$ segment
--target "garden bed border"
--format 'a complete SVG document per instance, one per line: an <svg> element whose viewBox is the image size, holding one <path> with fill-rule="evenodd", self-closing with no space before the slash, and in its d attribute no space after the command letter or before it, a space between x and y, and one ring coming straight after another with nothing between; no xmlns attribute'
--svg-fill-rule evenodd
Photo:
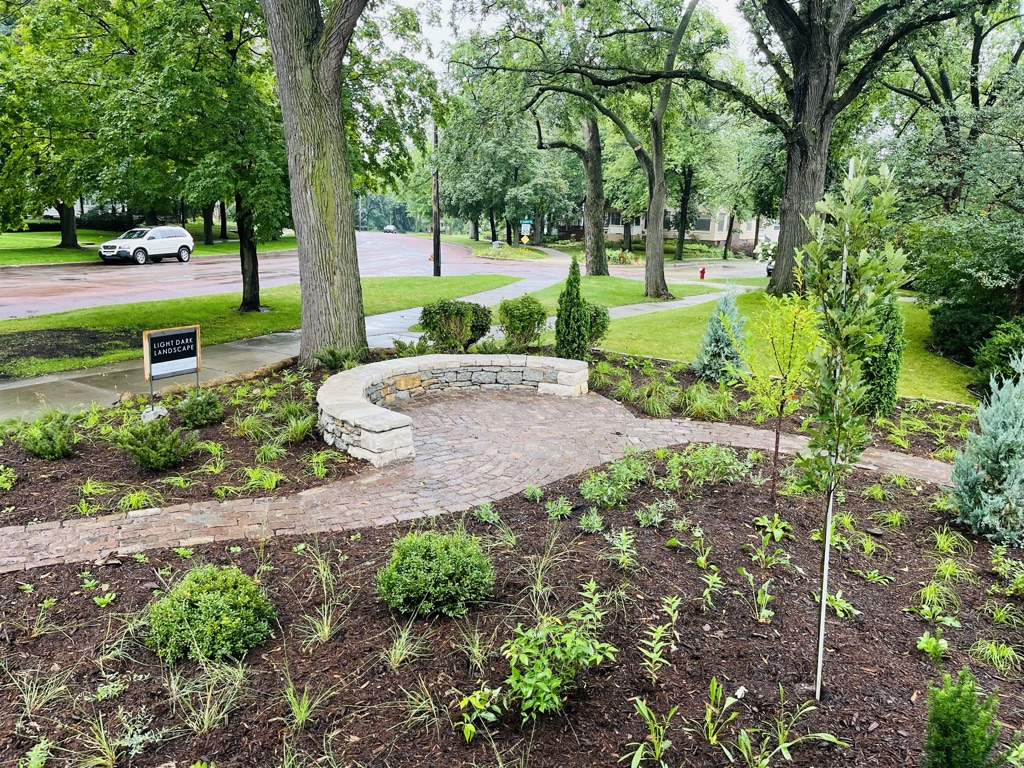
<svg viewBox="0 0 1024 768"><path fill-rule="evenodd" d="M326 443L379 467L414 458L412 418L382 406L423 394L445 391L533 390L539 393L567 397L579 396L588 393L588 366L587 362L542 356L494 354L448 355L434 354L372 363L335 374L326 380L317 393L320 432Z"/></svg>

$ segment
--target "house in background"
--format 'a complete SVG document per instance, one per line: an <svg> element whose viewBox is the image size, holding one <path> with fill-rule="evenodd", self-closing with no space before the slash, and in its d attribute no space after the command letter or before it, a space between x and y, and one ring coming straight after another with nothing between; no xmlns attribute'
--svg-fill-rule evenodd
<svg viewBox="0 0 1024 768"><path fill-rule="evenodd" d="M726 228L729 217L728 212L722 210L715 212L701 212L693 227L687 230L685 234L688 240L695 240L723 247L726 239ZM624 223L629 223L632 237L644 237L646 228L644 217L635 217L631 222L625 221L618 211L611 210L606 215L605 233L609 241L621 240L624 235ZM733 221L731 245L737 249L754 246L756 223L754 219L744 220L737 219ZM758 240L777 242L779 234L779 225L777 221L762 219L758 234ZM676 227L676 216L674 211L666 211L665 219L665 238L676 238L678 234Z"/></svg>

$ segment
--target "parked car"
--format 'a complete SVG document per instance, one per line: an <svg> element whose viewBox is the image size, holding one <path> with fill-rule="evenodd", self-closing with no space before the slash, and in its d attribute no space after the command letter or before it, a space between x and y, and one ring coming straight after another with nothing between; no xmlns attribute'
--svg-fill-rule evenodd
<svg viewBox="0 0 1024 768"><path fill-rule="evenodd" d="M175 256L180 262L188 262L194 249L194 241L190 233L182 227L164 226L151 228L138 228L127 231L115 239L102 243L99 249L99 257L106 263L116 260L133 261L141 266L146 263L147 259L159 264L165 257Z"/></svg>
<svg viewBox="0 0 1024 768"><path fill-rule="evenodd" d="M383 227L383 233L394 234L398 232L397 228L393 225L390 224Z"/></svg>

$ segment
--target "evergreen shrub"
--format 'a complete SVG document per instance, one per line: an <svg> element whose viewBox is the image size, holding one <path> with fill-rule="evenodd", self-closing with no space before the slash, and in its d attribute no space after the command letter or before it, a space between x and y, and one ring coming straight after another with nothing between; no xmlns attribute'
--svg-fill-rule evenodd
<svg viewBox="0 0 1024 768"><path fill-rule="evenodd" d="M994 331L1001 321L999 316L979 309L977 305L962 304L946 301L930 309L931 316L929 346L936 351L956 361L966 365L973 365L977 350Z"/></svg>
<svg viewBox="0 0 1024 768"><path fill-rule="evenodd" d="M70 457L75 454L74 444L75 440L75 417L69 413L55 410L46 412L23 428L18 434L18 440L23 449L35 457L51 461Z"/></svg>
<svg viewBox="0 0 1024 768"><path fill-rule="evenodd" d="M732 377L731 370L743 368L742 355L736 344L742 337L745 321L738 313L735 293L731 290L718 300L708 321L692 368L699 378L718 383L726 382Z"/></svg>
<svg viewBox="0 0 1024 768"><path fill-rule="evenodd" d="M877 329L883 340L879 345L873 348L871 357L866 359L861 370L862 382L867 390L861 405L863 413L873 418L888 416L895 407L897 400L897 386L906 343L904 332L905 321L897 303L893 298L879 310Z"/></svg>
<svg viewBox="0 0 1024 768"><path fill-rule="evenodd" d="M949 674L944 675L941 687L930 686L928 694L928 718L926 724L922 768L993 768L1004 763L1000 757L992 754L998 742L1001 726L995 721L999 699L992 693L981 702L975 679L968 670L963 669L954 682Z"/></svg>
<svg viewBox="0 0 1024 768"><path fill-rule="evenodd" d="M588 348L595 346L606 336L610 328L610 324L611 320L609 310L602 305L586 302L586 308L588 316Z"/></svg>
<svg viewBox="0 0 1024 768"><path fill-rule="evenodd" d="M441 300L424 305L419 319L429 342L436 351L444 353L455 353L464 352L468 346L475 343L485 336L490 328L491 314L489 309L478 304L454 300Z"/></svg>
<svg viewBox="0 0 1024 768"><path fill-rule="evenodd" d="M395 542L390 560L377 574L377 596L391 608L407 614L429 615L438 614L453 617L465 615L470 604L479 602L490 596L495 580L495 574L491 561L483 552L477 539L464 532L442 534L433 531L412 532Z"/></svg>
<svg viewBox="0 0 1024 768"><path fill-rule="evenodd" d="M590 332L589 326L590 316L586 301L583 299L580 288L580 274L578 261L574 256L564 290L559 294L555 333L555 356L567 359L583 360L589 348Z"/></svg>
<svg viewBox="0 0 1024 768"><path fill-rule="evenodd" d="M183 435L184 429L180 427L172 430L166 418L158 418L148 422L140 422L124 427L112 438L112 442L118 447L126 451L142 467L157 471L169 470L179 467L186 456L194 450L198 439L195 433L189 432Z"/></svg>
<svg viewBox="0 0 1024 768"><path fill-rule="evenodd" d="M979 393L986 394L990 391L990 384L994 375L999 375L1005 378L1016 376L1010 362L1012 354L1024 351L1024 318L1018 317L997 326L991 336L981 345L975 356L975 385Z"/></svg>
<svg viewBox="0 0 1024 768"><path fill-rule="evenodd" d="M208 390L204 392L191 394L182 400L177 407L176 411L183 424L189 428L200 428L221 422L224 416L224 406L220 399L214 391Z"/></svg>
<svg viewBox="0 0 1024 768"><path fill-rule="evenodd" d="M1012 543L1021 540L1024 529L1024 377L1024 356L1015 353L1009 362L1015 376L1003 378L995 374L991 381L991 395L987 404L980 405L977 412L979 432L969 432L964 449L957 453L952 472L954 502L958 510L957 521L967 525L976 533L996 543Z"/></svg>
<svg viewBox="0 0 1024 768"><path fill-rule="evenodd" d="M506 349L511 352L525 350L538 342L547 320L547 313L540 301L529 295L525 295L517 298L504 300L499 304L498 311L499 327L505 340Z"/></svg>
<svg viewBox="0 0 1024 768"><path fill-rule="evenodd" d="M162 598L152 605L147 616L149 627L145 642L164 661L172 663L185 659L217 661L240 658L253 648L264 642L270 632L269 624L275 617L274 607L260 586L236 566L201 565L193 569Z"/></svg>

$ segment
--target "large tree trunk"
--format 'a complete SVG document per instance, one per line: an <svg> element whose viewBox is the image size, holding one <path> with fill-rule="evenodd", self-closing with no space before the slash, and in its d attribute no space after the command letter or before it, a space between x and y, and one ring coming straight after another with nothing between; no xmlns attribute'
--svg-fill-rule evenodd
<svg viewBox="0 0 1024 768"><path fill-rule="evenodd" d="M688 212L692 190L692 182L694 171L693 165L684 165L681 171L680 188L680 207L678 220L677 239L674 259L678 261L683 259L685 243L685 238L688 221Z"/></svg>
<svg viewBox="0 0 1024 768"><path fill-rule="evenodd" d="M630 252L632 251L632 217L627 220L625 217L621 218L623 230L622 236L623 250Z"/></svg>
<svg viewBox="0 0 1024 768"><path fill-rule="evenodd" d="M673 298L667 287L664 269L664 219L667 197L667 189L664 168L663 142L661 133L662 127L658 121L652 120L650 127L651 143L651 166L648 172L648 195L645 263L645 296L653 298Z"/></svg>
<svg viewBox="0 0 1024 768"><path fill-rule="evenodd" d="M220 225L220 240L228 240L229 236L227 218L226 202L222 200L219 203Z"/></svg>
<svg viewBox="0 0 1024 768"><path fill-rule="evenodd" d="M157 226L159 223L156 211L152 208L149 208L146 213L144 219L147 226Z"/></svg>
<svg viewBox="0 0 1024 768"><path fill-rule="evenodd" d="M489 209L489 217L490 239L492 243L497 241L497 237L496 222L495 215L493 209Z"/></svg>
<svg viewBox="0 0 1024 768"><path fill-rule="evenodd" d="M513 246L513 237L512 224L510 220L506 218L505 221L505 225L506 235L505 233L506 242L509 246Z"/></svg>
<svg viewBox="0 0 1024 768"><path fill-rule="evenodd" d="M214 245L213 226L213 218L215 207L215 203L210 203L202 209L204 239L204 245Z"/></svg>
<svg viewBox="0 0 1024 768"><path fill-rule="evenodd" d="M730 255L730 251L733 231L733 227L735 219L735 212L730 212L727 223L726 234L723 251L723 260L728 259Z"/></svg>
<svg viewBox="0 0 1024 768"><path fill-rule="evenodd" d="M74 204L68 205L63 201L57 201L56 206L60 219L61 239L58 248L69 249L79 249L80 247L77 238L77 225Z"/></svg>
<svg viewBox="0 0 1024 768"><path fill-rule="evenodd" d="M584 221L584 235L586 270L587 275L600 275L605 276L609 275L604 233L605 199L603 184L603 157L598 122L595 117L586 116L581 119L584 155L583 160L585 182Z"/></svg>
<svg viewBox="0 0 1024 768"><path fill-rule="evenodd" d="M829 146L835 118L831 111L833 93L839 67L838 52L829 50L825 42L816 36L827 34L827 29L815 30L815 38L803 55L814 60L794 65L793 127L787 137L787 166L780 208L780 234L773 274L767 291L775 296L796 291L793 269L796 251L808 241L809 234L804 220L814 213L814 206L824 193Z"/></svg>
<svg viewBox="0 0 1024 768"><path fill-rule="evenodd" d="M475 241L479 241L479 218L474 218L470 220L470 239Z"/></svg>
<svg viewBox="0 0 1024 768"><path fill-rule="evenodd" d="M332 8L325 26L318 3L311 1L261 0L275 65L287 149L293 218L298 248L302 328L299 355L300 364L315 367L317 354L328 348L357 350L367 347L363 302L356 250L354 200L338 78L347 42L343 29L349 24L353 29L365 3L340 0Z"/></svg>
<svg viewBox="0 0 1024 768"><path fill-rule="evenodd" d="M804 138L791 143L788 151L786 175L780 209L780 235L773 274L767 291L774 295L781 295L795 291L796 287L793 271L796 251L807 242L809 235L804 220L814 213L814 206L824 193L829 144L832 125L822 125L818 131L804 130Z"/></svg>
<svg viewBox="0 0 1024 768"><path fill-rule="evenodd" d="M531 245L542 245L542 238L544 222L544 213L537 211L534 216L534 223L531 228Z"/></svg>
<svg viewBox="0 0 1024 768"><path fill-rule="evenodd" d="M755 226L753 240L753 247L757 247L759 243L759 237L761 220L761 216L757 215L755 218Z"/></svg>
<svg viewBox="0 0 1024 768"><path fill-rule="evenodd" d="M260 311L260 292L258 268L257 246L254 231L253 214L240 194L236 193L235 199L236 209L236 221L239 238L239 248L242 282L242 299L238 311Z"/></svg>

